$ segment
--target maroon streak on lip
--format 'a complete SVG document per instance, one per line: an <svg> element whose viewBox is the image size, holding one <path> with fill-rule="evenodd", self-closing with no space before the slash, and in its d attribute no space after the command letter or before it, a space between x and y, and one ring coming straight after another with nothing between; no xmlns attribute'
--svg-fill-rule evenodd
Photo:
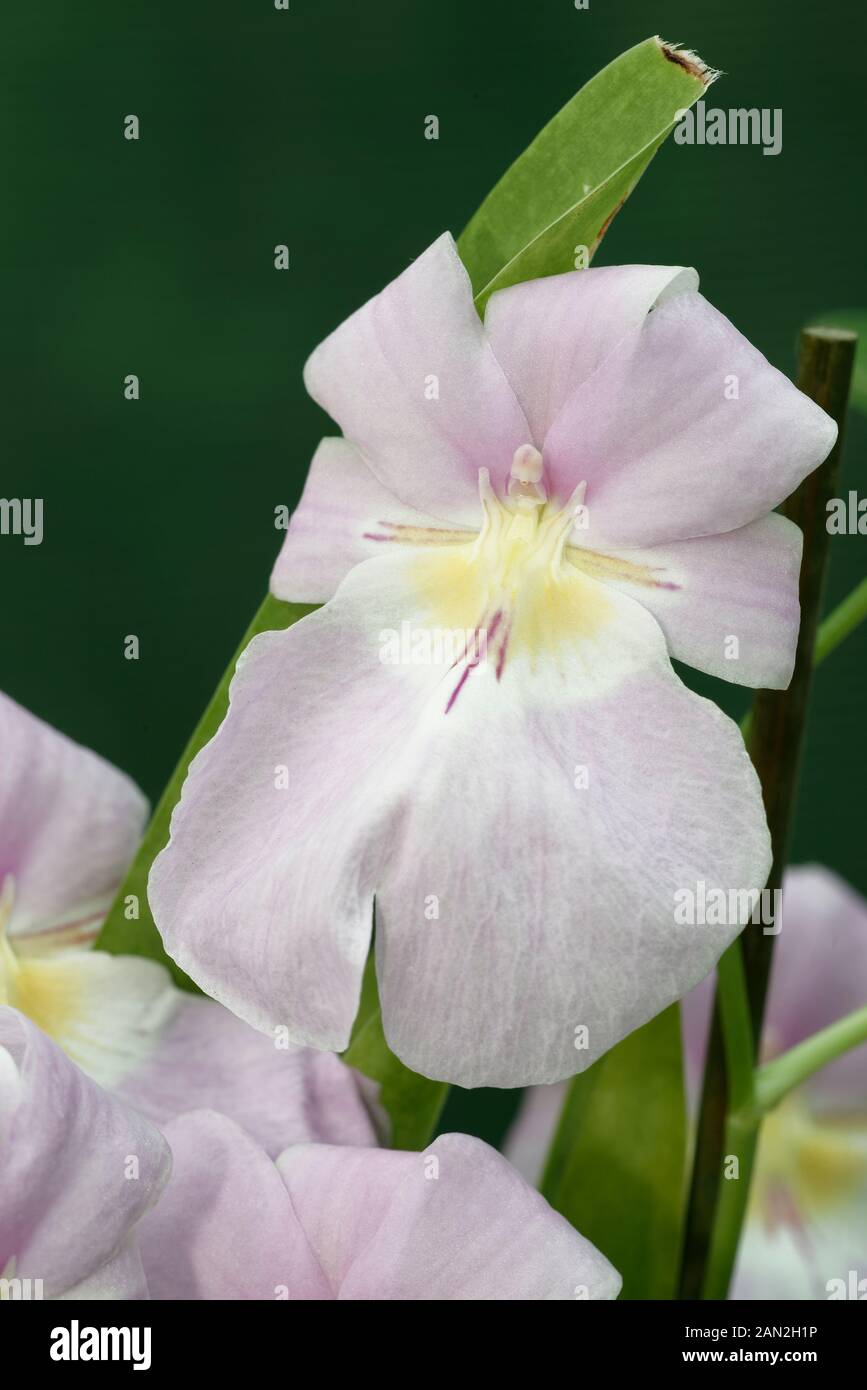
<svg viewBox="0 0 867 1390"><path fill-rule="evenodd" d="M468 650L466 642L462 654L451 663L449 670L453 670L457 666L463 661L467 661L469 666L474 666L479 664L479 635L485 629L482 627L477 627L473 632L473 641L472 656L468 656Z"/></svg>
<svg viewBox="0 0 867 1390"><path fill-rule="evenodd" d="M446 715L450 711L454 704L471 671L476 668L468 664L464 670L448 701L445 711Z"/></svg>
<svg viewBox="0 0 867 1390"><path fill-rule="evenodd" d="M511 629L507 629L501 641L499 650L495 675L498 682L500 681L505 662L506 654Z"/></svg>
<svg viewBox="0 0 867 1390"><path fill-rule="evenodd" d="M503 611L498 608L487 625L483 623L475 629L475 639L473 651L474 659L468 660L458 682L450 695L445 711L446 714L451 710L470 673L477 668L479 661L479 636L484 631L486 636L486 643L491 640L498 630L503 618ZM504 646L508 639L508 632L506 632L500 651L497 673L498 681L501 673L504 656ZM465 651L463 660L468 657ZM450 669L454 669L456 661Z"/></svg>

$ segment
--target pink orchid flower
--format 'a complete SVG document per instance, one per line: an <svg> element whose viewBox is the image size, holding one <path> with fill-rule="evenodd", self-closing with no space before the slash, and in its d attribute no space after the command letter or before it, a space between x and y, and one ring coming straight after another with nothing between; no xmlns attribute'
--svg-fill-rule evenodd
<svg viewBox="0 0 867 1390"><path fill-rule="evenodd" d="M750 1201L730 1296L736 1299L840 1299L867 1296L867 1044L830 1063L771 1112L763 1123ZM816 865L789 869L785 879L781 930L775 952L762 1046L764 1061L867 1003L867 903L833 873ZM508 1159L531 1183L538 1183L566 1092L563 1084L529 1089L504 1147ZM697 1106L713 993L712 975L682 1000L687 1089L693 1114Z"/></svg>
<svg viewBox="0 0 867 1390"><path fill-rule="evenodd" d="M762 1126L750 1202L730 1296L735 1299L867 1299L867 1043L828 1064L768 1115ZM766 1060L790 1048L841 1017L867 1004L867 903L836 875L819 865L789 869L785 879L781 931L776 946L761 1051ZM708 979L683 1001L685 1055L690 1093L696 1098L712 1000L712 985Z"/></svg>
<svg viewBox="0 0 867 1390"><path fill-rule="evenodd" d="M208 992L262 1031L284 1024L297 1042L339 1052L350 1039L376 904L376 963L385 1034L393 1051L415 1071L466 1086L552 1082L578 1071L704 978L743 923L684 928L674 922L674 893L685 887L761 889L771 858L758 782L734 723L678 681L669 657L745 685L783 687L790 681L798 622L799 530L772 510L830 451L836 427L697 293L694 271L642 265L590 270L519 285L491 296L483 325L453 241L447 234L317 348L306 367L306 386L345 431L321 444L271 580L276 596L325 606L287 630L257 636L238 663L227 720L190 769L168 845L151 872L149 901L170 955Z"/></svg>
<svg viewBox="0 0 867 1390"><path fill-rule="evenodd" d="M213 1107L245 1126L273 1157L289 1144L308 1140L365 1145L377 1141L357 1077L335 1057L264 1037L215 1002L177 989L164 966L141 957L115 956L91 947L140 838L148 805L126 775L44 723L0 693L0 1003L16 1007L56 1040L85 1072L159 1125L188 1110Z"/></svg>

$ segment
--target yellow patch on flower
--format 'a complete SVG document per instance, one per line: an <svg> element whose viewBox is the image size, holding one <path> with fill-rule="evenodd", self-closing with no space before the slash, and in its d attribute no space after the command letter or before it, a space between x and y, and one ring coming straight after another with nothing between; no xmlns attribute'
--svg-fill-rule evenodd
<svg viewBox="0 0 867 1390"><path fill-rule="evenodd" d="M76 974L66 967L63 958L32 958L16 953L7 931L14 893L14 881L7 875L0 898L0 1003L14 1007L29 1017L46 1033L58 1040L62 1039L81 1007L80 991Z"/></svg>
<svg viewBox="0 0 867 1390"><path fill-rule="evenodd" d="M520 653L534 660L555 655L561 643L594 636L612 616L612 606L603 587L564 558L565 541L572 527L573 511L548 504L524 508L498 499L489 487L482 488L485 523L478 537L469 543L421 551L414 563L412 580L416 598L430 627L448 630L484 630L487 634L487 660L496 663L498 675L506 658Z"/></svg>
<svg viewBox="0 0 867 1390"><path fill-rule="evenodd" d="M815 1119L802 1098L792 1095L765 1119L762 1130L755 1181L751 1202L751 1214L771 1229L786 1216L786 1210L781 1208L780 1193L789 1194L793 1211L806 1218L819 1214L847 1201L859 1187L867 1182L867 1138L863 1126L851 1127L830 1118Z"/></svg>

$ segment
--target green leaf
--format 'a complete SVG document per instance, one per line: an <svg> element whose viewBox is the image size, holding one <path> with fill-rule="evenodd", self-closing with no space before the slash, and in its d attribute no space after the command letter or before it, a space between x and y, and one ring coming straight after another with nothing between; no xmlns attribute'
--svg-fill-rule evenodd
<svg viewBox="0 0 867 1390"><path fill-rule="evenodd" d="M622 1299L671 1299L674 1295L680 1246L684 1187L686 1131L679 1009L675 1004L618 1044L570 1084L541 1185L543 1194L582 1234L600 1248L623 1276Z"/></svg>
<svg viewBox="0 0 867 1390"><path fill-rule="evenodd" d="M591 257L612 219L675 124L678 111L689 109L717 75L696 58L652 37L624 53L597 74L550 121L489 194L459 239L458 248L471 277L480 311L493 291L522 281L576 269L576 247L585 247Z"/></svg>
<svg viewBox="0 0 867 1390"><path fill-rule="evenodd" d="M146 889L151 864L168 842L171 814L179 798L190 762L216 733L228 709L230 684L238 658L253 637L263 631L285 628L314 610L311 606L284 603L269 595L262 604L231 661L177 765L152 817L142 843L96 942L96 947L113 954L135 954L158 960L169 968L176 982L191 991L197 988L166 954L148 905ZM127 917L127 900L133 896L138 917Z"/></svg>
<svg viewBox="0 0 867 1390"><path fill-rule="evenodd" d="M851 386L850 405L867 414L867 309L849 309L847 310L836 310L816 318L812 325L847 329L858 334L855 363Z"/></svg>
<svg viewBox="0 0 867 1390"><path fill-rule="evenodd" d="M379 1084L378 1100L388 1114L391 1125L390 1142L395 1149L423 1150L434 1131L449 1089L448 1084L432 1081L409 1070L389 1049L384 1036L376 980L373 951L370 953L365 971L360 1007L349 1048L343 1055L343 1060Z"/></svg>

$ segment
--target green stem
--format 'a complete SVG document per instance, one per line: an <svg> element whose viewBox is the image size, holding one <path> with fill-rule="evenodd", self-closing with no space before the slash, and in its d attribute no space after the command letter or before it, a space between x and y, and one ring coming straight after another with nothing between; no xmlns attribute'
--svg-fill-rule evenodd
<svg viewBox="0 0 867 1390"><path fill-rule="evenodd" d="M821 1068L853 1048L867 1041L867 1005L828 1026L758 1069L755 1075L755 1104L762 1114L774 1107L791 1091L801 1085Z"/></svg>
<svg viewBox="0 0 867 1390"><path fill-rule="evenodd" d="M831 654L841 642L867 618L867 577L831 612L820 625L813 654L813 667L817 666Z"/></svg>
<svg viewBox="0 0 867 1390"><path fill-rule="evenodd" d="M740 1110L752 1105L754 1090L754 1053L749 1008L740 942L736 940L720 959L717 969L717 986L729 1089L729 1103L732 1110Z"/></svg>
<svg viewBox="0 0 867 1390"><path fill-rule="evenodd" d="M721 1029L727 1086L723 1101L732 1112L726 1114L721 1145L723 1168L721 1186L714 1190L715 1206L712 1236L702 1277L701 1296L706 1299L725 1298L747 1201L758 1136L758 1123L754 1101L754 1057L751 1022L740 940L736 940L720 959L717 969L717 989L718 1025Z"/></svg>
<svg viewBox="0 0 867 1390"><path fill-rule="evenodd" d="M750 1185L758 1143L759 1121L754 1117L735 1112L728 1116L725 1128L722 1159L723 1169L711 1242L708 1251L701 1296L704 1300L726 1300L749 1197Z"/></svg>
<svg viewBox="0 0 867 1390"><path fill-rule="evenodd" d="M681 1297L725 1297L738 1245L758 1133L758 1117L734 1109L734 1092L745 1092L743 1054L749 1037L751 1049L759 1048L774 938L755 923L746 926L740 940L748 1006L730 997L732 980L723 985L714 1010L688 1205L681 1285ZM804 549L800 580L801 621L792 680L786 691L759 691L748 726L750 752L760 778L774 856L768 887L772 891L780 889L791 832L828 550L827 502L835 493L839 476L844 421L856 344L856 335L819 327L802 331L797 385L837 420L839 438L825 463L806 478L782 510L804 533ZM739 1179L724 1178L723 1148L739 1157ZM848 631L857 619L857 603L847 614ZM838 622L824 653L840 640ZM725 1009L726 1027L720 1027Z"/></svg>

